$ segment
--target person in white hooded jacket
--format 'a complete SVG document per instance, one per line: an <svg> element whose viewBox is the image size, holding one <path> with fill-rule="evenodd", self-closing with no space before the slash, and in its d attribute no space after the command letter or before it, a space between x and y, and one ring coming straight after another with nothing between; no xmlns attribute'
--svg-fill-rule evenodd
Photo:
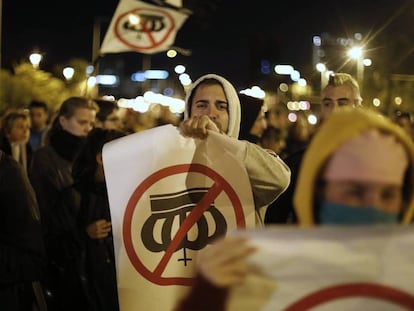
<svg viewBox="0 0 414 311"><path fill-rule="evenodd" d="M202 76L193 83L186 96L186 108L184 114L184 119L180 125L181 132L184 136L203 139L207 137L208 131L212 131L221 133L237 139L240 131L241 111L239 96L231 83L223 77L215 74L207 74ZM248 174L252 190L256 212L256 225L263 225L263 217L269 204L276 200L279 195L285 191L290 181L290 169L277 154L269 150L266 150L256 144L244 141L245 145L244 164Z"/></svg>

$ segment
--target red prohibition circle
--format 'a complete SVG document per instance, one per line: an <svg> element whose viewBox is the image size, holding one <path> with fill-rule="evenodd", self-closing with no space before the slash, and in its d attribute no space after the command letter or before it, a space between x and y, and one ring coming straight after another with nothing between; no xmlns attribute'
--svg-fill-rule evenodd
<svg viewBox="0 0 414 311"><path fill-rule="evenodd" d="M368 283L349 283L351 284L346 284L328 287L315 292L308 295L287 307L284 311L305 311L327 302L344 298L355 297L364 297L387 301L407 308L407 310L414 310L414 296L401 290L383 285Z"/></svg>
<svg viewBox="0 0 414 311"><path fill-rule="evenodd" d="M246 228L245 217L240 200L231 185L221 176L213 170L201 164L183 164L164 168L147 177L135 190L131 196L126 207L123 222L123 236L126 252L134 268L144 277L153 283L161 285L191 285L193 278L179 277L162 277L162 274L175 250L191 228L203 214L220 192L224 191L230 199L234 209L237 227L242 228ZM210 177L215 183L192 211L181 225L154 271L151 271L143 264L134 248L132 237L132 219L137 204L145 192L155 183L163 178L177 174L187 173L190 172L200 173Z"/></svg>
<svg viewBox="0 0 414 311"><path fill-rule="evenodd" d="M169 37L175 28L175 21L173 17L167 12L162 10L146 8L136 9L131 10L119 15L114 25L114 32L116 37L127 46L135 50L150 50L155 48L163 44ZM168 19L170 26L169 28L161 39L157 41L155 39L149 30L144 28L143 34L147 36L152 45L148 46L141 46L134 44L127 40L123 37L119 30L119 25L125 17L131 14L140 15L142 11L151 11L155 12L164 16Z"/></svg>

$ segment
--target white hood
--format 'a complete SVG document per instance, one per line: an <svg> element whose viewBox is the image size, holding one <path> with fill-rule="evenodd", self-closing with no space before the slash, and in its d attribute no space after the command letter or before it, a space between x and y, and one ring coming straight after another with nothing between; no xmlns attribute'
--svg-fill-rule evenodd
<svg viewBox="0 0 414 311"><path fill-rule="evenodd" d="M189 114L190 106L189 99L194 90L197 86L201 82L206 79L214 79L218 81L222 85L228 102L229 116L229 123L228 128L227 135L238 139L240 128L241 112L240 107L240 103L239 98L237 92L232 84L228 80L221 76L214 74L206 74L197 79L191 86L187 92L185 102L186 102L186 106L184 114L184 120L189 118L188 112Z"/></svg>

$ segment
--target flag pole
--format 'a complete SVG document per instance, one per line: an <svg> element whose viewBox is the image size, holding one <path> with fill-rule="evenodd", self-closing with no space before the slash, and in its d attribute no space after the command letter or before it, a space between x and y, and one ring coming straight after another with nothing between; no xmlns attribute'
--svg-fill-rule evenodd
<svg viewBox="0 0 414 311"><path fill-rule="evenodd" d="M144 72L150 69L151 69L151 55L142 53L142 71ZM144 93L150 89L150 80L146 79L143 84L142 93Z"/></svg>
<svg viewBox="0 0 414 311"><path fill-rule="evenodd" d="M2 66L2 16L3 6L3 2L4 1L0 0L0 69Z"/></svg>
<svg viewBox="0 0 414 311"><path fill-rule="evenodd" d="M100 25L101 21L99 17L95 17L94 21L93 30L92 50L92 62L95 62L99 55L100 43L101 29Z"/></svg>

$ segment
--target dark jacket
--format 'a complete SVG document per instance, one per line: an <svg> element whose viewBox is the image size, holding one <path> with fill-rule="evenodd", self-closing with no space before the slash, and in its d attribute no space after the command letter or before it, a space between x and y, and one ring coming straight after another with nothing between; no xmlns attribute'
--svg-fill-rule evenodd
<svg viewBox="0 0 414 311"><path fill-rule="evenodd" d="M243 94L239 94L240 103L241 109L241 117L239 139L242 140L246 140L252 143L257 144L260 137L250 134L250 132L264 104L263 99L252 97L248 95Z"/></svg>
<svg viewBox="0 0 414 311"><path fill-rule="evenodd" d="M11 311L20 310L31 310L31 306L33 302L33 297L31 289L32 283L41 279L45 263L45 252L41 232L40 216L34 192L25 173L20 165L8 155L0 150L0 293L1 309Z"/></svg>
<svg viewBox="0 0 414 311"><path fill-rule="evenodd" d="M7 138L3 135L2 136L0 139L0 149L2 150L7 154L11 156L12 156L12 150L11 145ZM25 169L29 169L30 164L33 153L33 150L30 144L28 142L26 145L25 143L26 153L26 164Z"/></svg>
<svg viewBox="0 0 414 311"><path fill-rule="evenodd" d="M265 215L265 219L264 220L265 224L276 224L297 223L297 217L294 209L293 202L293 196L299 171L306 148L302 148L284 159L285 163L287 164L291 171L291 180L289 185L285 192L280 195L273 203L269 205Z"/></svg>
<svg viewBox="0 0 414 311"><path fill-rule="evenodd" d="M43 233L48 261L48 265L44 282L46 288L52 293L49 297L49 311L80 310L88 310L88 299L85 288L86 279L84 277L84 249L77 225L77 219L79 208L79 194L73 186L72 167L75 158L83 144L84 140L63 130L56 130L50 134L50 143L38 149L34 152L29 172L29 176L36 194L43 222Z"/></svg>
<svg viewBox="0 0 414 311"><path fill-rule="evenodd" d="M55 212L54 209L59 198L60 191L73 184L73 179L71 173L72 163L68 160L60 156L52 146L45 146L40 148L34 153L29 173L30 179L35 190L44 225L43 230L46 238L50 235L55 233L60 230L60 225L53 216Z"/></svg>
<svg viewBox="0 0 414 311"><path fill-rule="evenodd" d="M94 304L94 310L99 311L119 311L114 250L112 230L107 237L100 239L93 239L89 237L86 231L86 227L90 224L98 220L104 219L111 222L111 218L107 190L105 183L97 183L91 182L83 188L78 188L81 195L81 206L79 216L79 225L84 241L86 256L86 275L88 279L88 288Z"/></svg>

